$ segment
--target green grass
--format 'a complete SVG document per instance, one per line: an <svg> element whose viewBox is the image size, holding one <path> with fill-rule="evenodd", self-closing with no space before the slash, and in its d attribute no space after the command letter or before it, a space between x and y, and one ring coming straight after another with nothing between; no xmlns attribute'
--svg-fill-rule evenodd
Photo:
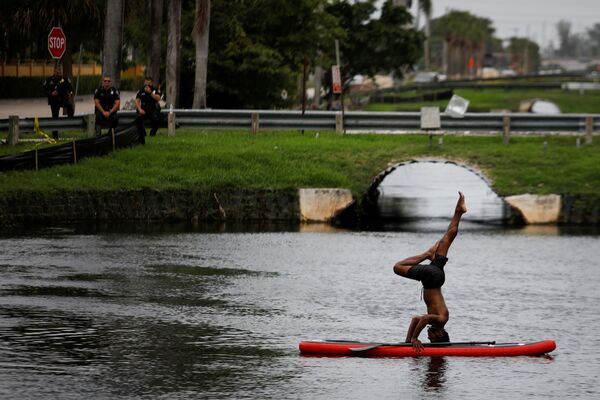
<svg viewBox="0 0 600 400"><path fill-rule="evenodd" d="M443 146L434 145L430 150L427 135L340 135L329 132L321 132L318 138L309 130L303 135L296 131L262 132L254 136L245 131L234 131L179 129L175 138L167 137L162 129L158 137L148 138L146 145L117 151L107 156L81 160L77 165L64 165L38 171L26 171L1 173L0 192L103 190L138 189L143 188L213 190L225 188L271 188L338 187L351 189L355 195L363 195L375 176L391 164L419 157L442 158L467 163L482 170L493 183L494 188L502 195L528 193L600 193L600 143L576 148L574 137L512 137L510 145L503 145L500 137L445 136ZM545 155L543 141L549 142Z"/></svg>
<svg viewBox="0 0 600 400"><path fill-rule="evenodd" d="M519 105L522 100L541 99L552 101L558 105L563 113L598 113L600 109L600 91L588 91L583 94L571 91L551 90L521 90L515 89L511 90L497 89L456 89L454 93L469 100L469 112L488 112L492 110L507 110L515 112L519 110ZM399 103L395 104L372 103L366 107L366 111L416 111L425 106L437 106L444 110L449 101ZM414 92L406 96L415 96Z"/></svg>

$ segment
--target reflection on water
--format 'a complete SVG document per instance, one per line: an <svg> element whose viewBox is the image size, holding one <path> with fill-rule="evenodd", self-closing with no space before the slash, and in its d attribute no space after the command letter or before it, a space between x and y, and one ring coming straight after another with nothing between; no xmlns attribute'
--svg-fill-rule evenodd
<svg viewBox="0 0 600 400"><path fill-rule="evenodd" d="M465 194L469 212L462 218L467 221L474 221L498 223L511 217L510 207L495 193L481 176L465 168L452 163L440 162L416 162L402 165L397 168L386 177L379 186L380 194L379 206L383 218L409 219L434 219L438 218L449 219L453 213L459 189Z"/></svg>
<svg viewBox="0 0 600 400"><path fill-rule="evenodd" d="M508 359L468 358L369 359L363 358L307 358L298 355L297 345L300 340L335 338L389 342L402 340L412 315L424 312L418 283L395 276L391 268L397 260L425 249L438 239L446 224L434 219L432 225L414 223L413 229L400 232L312 231L275 229L268 232L240 231L229 232L162 229L94 232L76 227L0 237L0 398L199 398L232 399L280 398L320 399L415 398L480 399L482 392L495 399L597 397L596 374L600 367L600 338L581 334L600 323L596 308L600 300L597 288L600 272L594 262L600 255L599 236L583 231L573 234L492 228L470 229L468 220L451 249L444 292L452 316L447 326L454 340L507 341L553 339L558 343L555 359L520 357Z"/></svg>
<svg viewBox="0 0 600 400"><path fill-rule="evenodd" d="M428 365L427 370L423 384L425 390L431 390L436 392L443 388L443 386L446 380L445 376L446 368L446 359L443 357L432 357L428 359Z"/></svg>

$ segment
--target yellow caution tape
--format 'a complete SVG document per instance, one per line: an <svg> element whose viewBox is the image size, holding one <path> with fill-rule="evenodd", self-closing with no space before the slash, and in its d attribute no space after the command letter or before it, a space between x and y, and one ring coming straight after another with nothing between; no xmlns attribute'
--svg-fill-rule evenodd
<svg viewBox="0 0 600 400"><path fill-rule="evenodd" d="M56 144L56 140L50 137L40 129L40 126L39 121L37 116L35 117L34 118L34 133L45 137L46 138L46 142L50 144ZM39 143L35 145L36 149L38 147L40 143Z"/></svg>

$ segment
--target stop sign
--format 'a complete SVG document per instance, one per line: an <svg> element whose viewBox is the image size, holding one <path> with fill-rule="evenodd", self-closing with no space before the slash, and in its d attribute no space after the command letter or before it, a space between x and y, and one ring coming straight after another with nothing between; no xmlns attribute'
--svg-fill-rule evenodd
<svg viewBox="0 0 600 400"><path fill-rule="evenodd" d="M66 38L62 28L58 27L53 27L50 32L48 36L48 49L51 55L55 59L60 59L63 55L66 49Z"/></svg>

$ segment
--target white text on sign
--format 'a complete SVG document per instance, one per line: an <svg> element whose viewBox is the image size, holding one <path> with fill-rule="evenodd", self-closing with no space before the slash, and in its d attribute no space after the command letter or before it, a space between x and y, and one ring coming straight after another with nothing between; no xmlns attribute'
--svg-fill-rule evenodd
<svg viewBox="0 0 600 400"><path fill-rule="evenodd" d="M54 48L59 49L63 48L64 47L66 42L65 38L51 37L48 40L48 42L49 48L54 49Z"/></svg>

